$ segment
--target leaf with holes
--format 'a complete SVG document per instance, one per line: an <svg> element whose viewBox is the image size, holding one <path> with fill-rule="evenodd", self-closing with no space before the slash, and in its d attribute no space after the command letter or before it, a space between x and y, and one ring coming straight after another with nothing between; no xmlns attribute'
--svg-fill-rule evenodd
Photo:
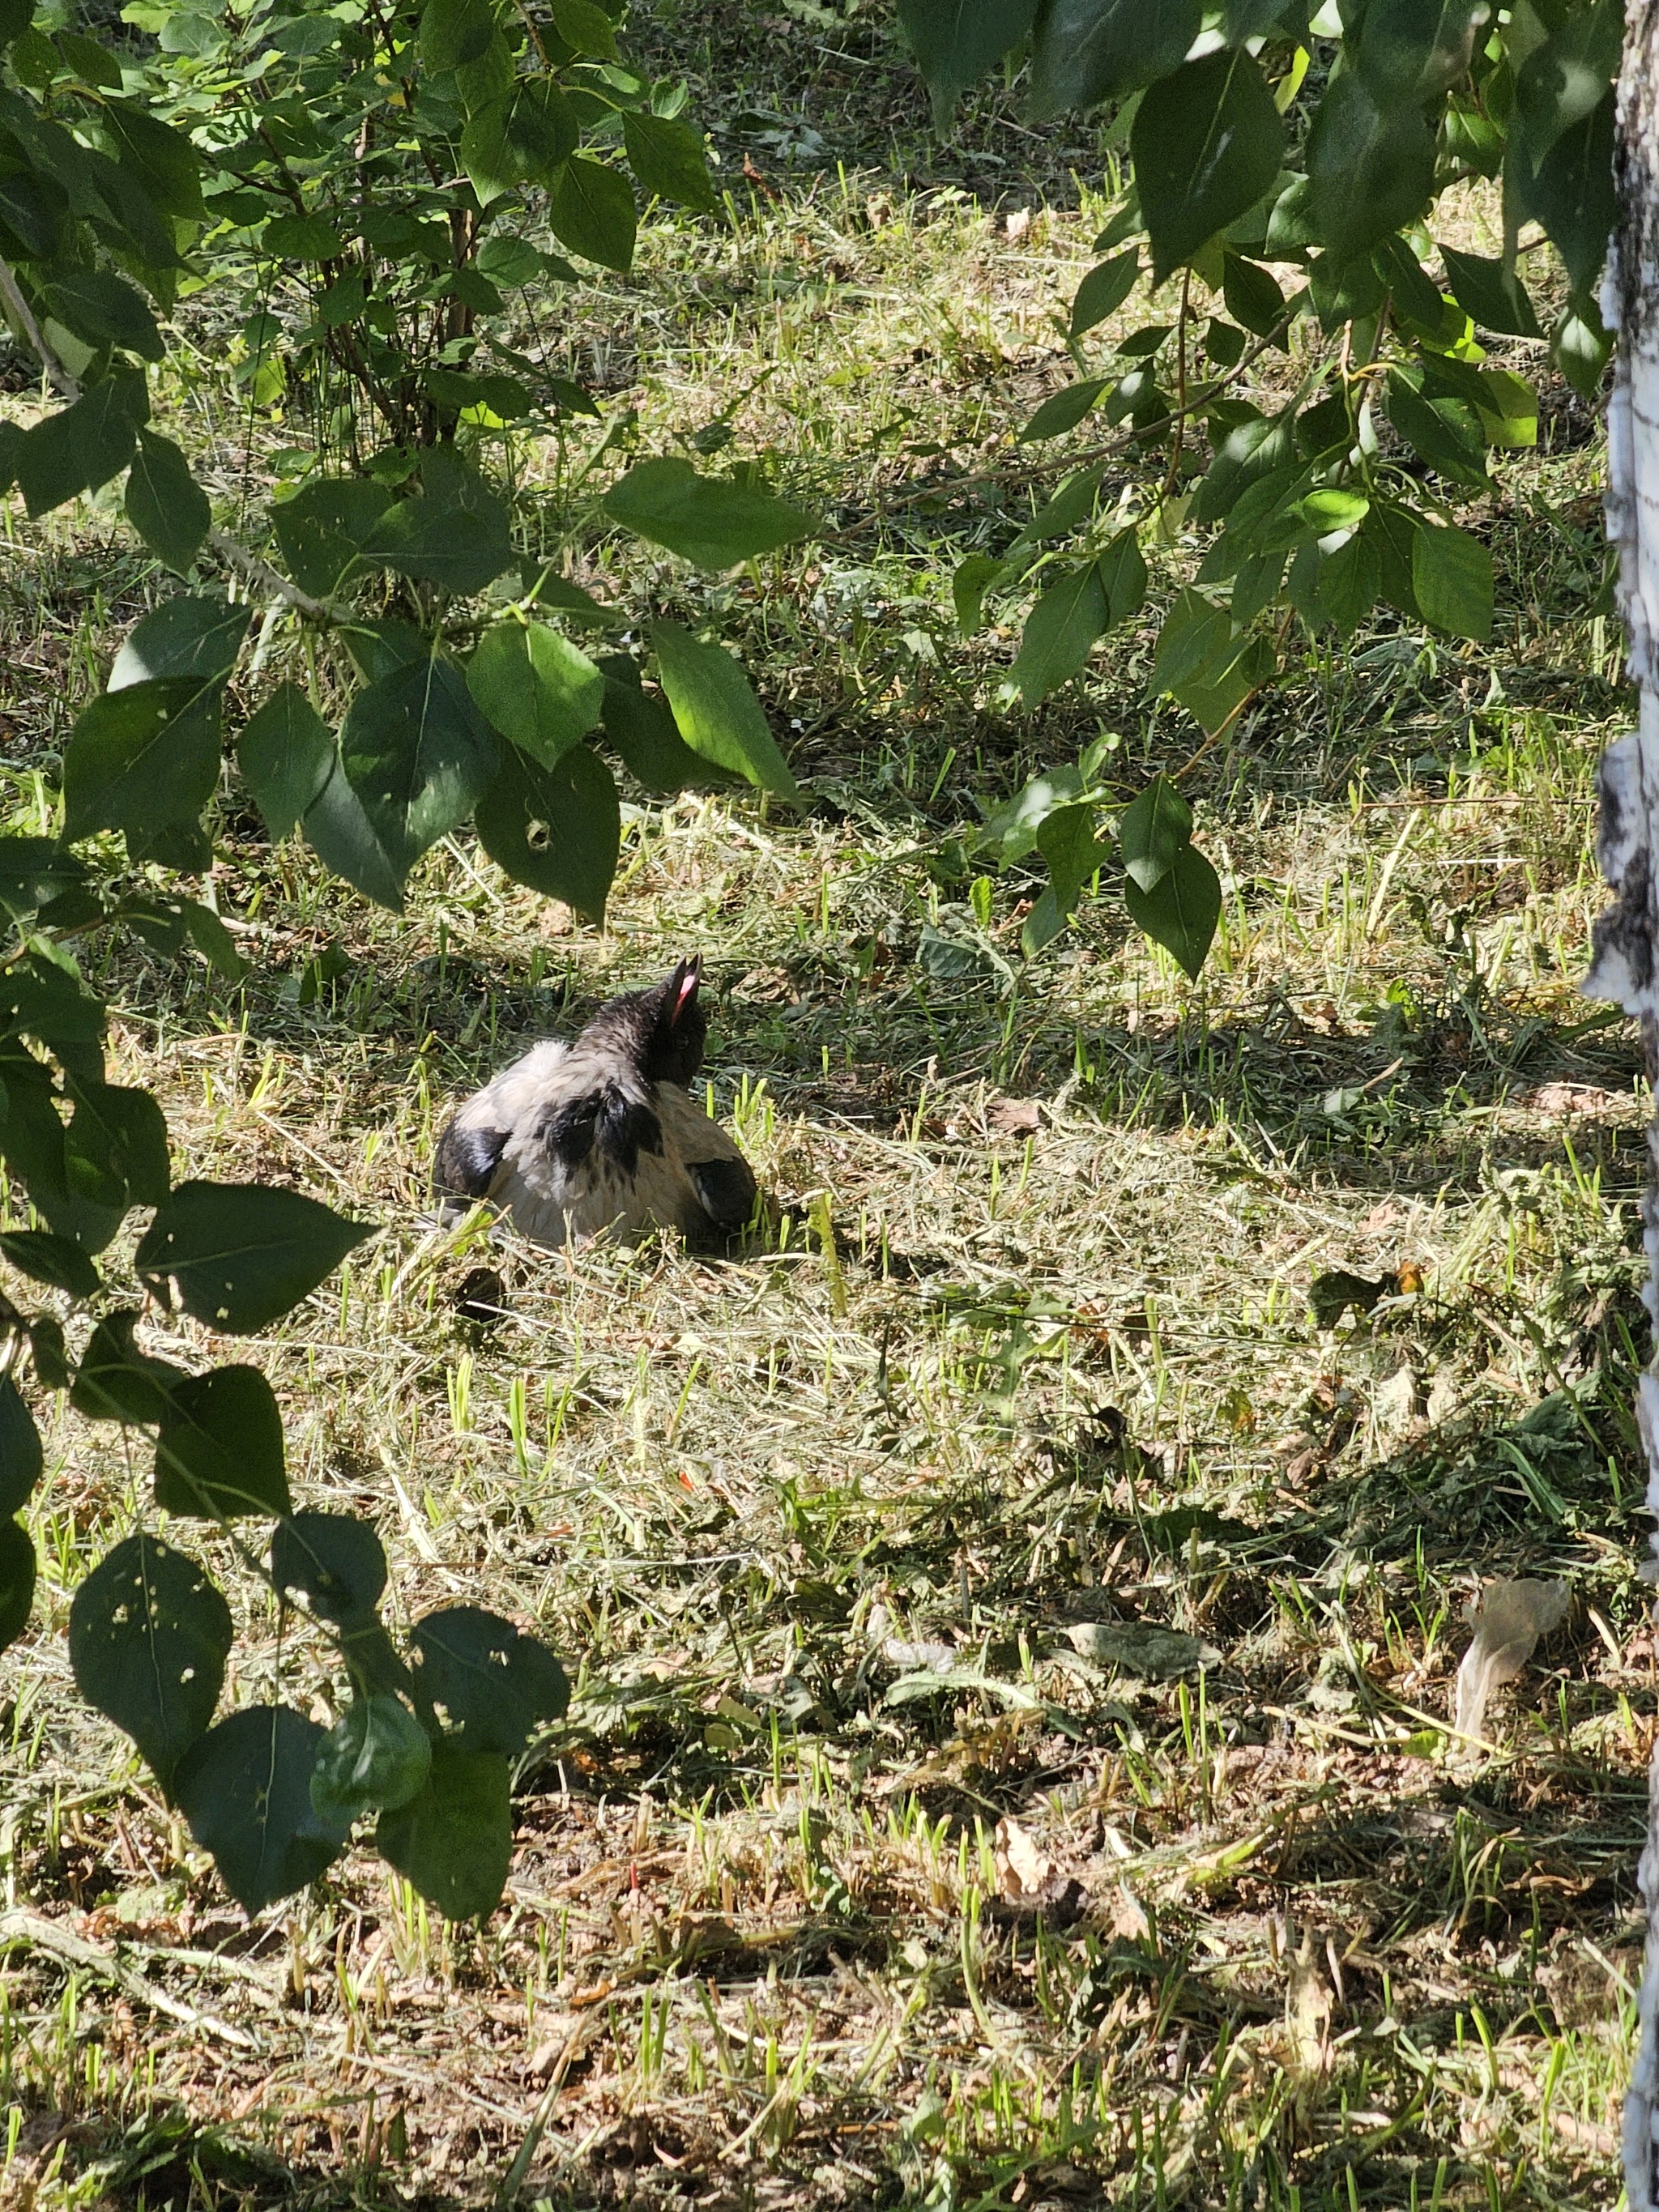
<svg viewBox="0 0 1659 2212"><path fill-rule="evenodd" d="M70 1405L88 1419L115 1420L127 1425L157 1425L165 1416L168 1393L173 1385L187 1379L182 1369L140 1351L133 1341L134 1328L140 1316L137 1309L120 1309L100 1319L83 1350L70 1389Z"/></svg>
<svg viewBox="0 0 1659 2212"><path fill-rule="evenodd" d="M371 1231L371 1225L346 1219L316 1200L289 1190L258 1185L192 1181L179 1185L156 1213L137 1249L135 1263L140 1277L154 1287L171 1279L187 1311L210 1327L241 1335L263 1328L301 1303Z"/></svg>
<svg viewBox="0 0 1659 2212"><path fill-rule="evenodd" d="M283 1516L291 1511L282 1419L270 1382L258 1370L243 1364L221 1367L173 1386L163 1410L156 1445L154 1493L156 1504L173 1514L226 1520L248 1515Z"/></svg>
<svg viewBox="0 0 1659 2212"><path fill-rule="evenodd" d="M428 1615L414 1629L410 1640L416 1677L426 1696L445 1712L456 1741L465 1749L516 1755L540 1723L561 1718L568 1703L568 1686L563 1668L551 1652L500 1617L480 1608L459 1606Z"/></svg>
<svg viewBox="0 0 1659 2212"><path fill-rule="evenodd" d="M207 1728L216 1704L233 1638L230 1609L204 1570L185 1554L143 1533L117 1545L80 1584L70 1608L70 1655L76 1686L88 1701L127 1734L168 1791L179 1762Z"/></svg>
<svg viewBox="0 0 1659 2212"><path fill-rule="evenodd" d="M227 1889L250 1915L307 1887L327 1869L344 1841L345 1827L321 1817L313 1806L310 1783L325 1731L315 1723L286 1705L256 1705L236 1712L203 1735L179 1762L174 1784L176 1801L198 1845L211 1854Z"/></svg>
<svg viewBox="0 0 1659 2212"><path fill-rule="evenodd" d="M386 1585L387 1567L385 1552L373 1528L355 1516L304 1512L283 1521L272 1534L270 1559L272 1578L280 1594L298 1589L320 1617L341 1626L371 1616Z"/></svg>
<svg viewBox="0 0 1659 2212"><path fill-rule="evenodd" d="M476 830L486 852L513 879L564 902L596 923L601 921L620 850L620 806L613 775L590 747L578 744L547 769L509 746L495 781L476 807Z"/></svg>
<svg viewBox="0 0 1659 2212"><path fill-rule="evenodd" d="M378 1852L422 1895L451 1919L471 1918L490 1911L501 1897L511 1861L513 1828L508 1761L498 1753L471 1753L441 1741L433 1746L430 1773L424 1785L407 1804L381 1814L374 1839Z"/></svg>

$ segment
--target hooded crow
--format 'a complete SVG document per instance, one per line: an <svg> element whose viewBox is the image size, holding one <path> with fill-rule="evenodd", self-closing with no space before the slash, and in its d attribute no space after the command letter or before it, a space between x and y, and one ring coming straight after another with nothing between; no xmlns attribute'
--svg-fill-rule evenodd
<svg viewBox="0 0 1659 2212"><path fill-rule="evenodd" d="M574 1042L546 1041L504 1071L457 1111L438 1142L434 1182L447 1218L458 1218L465 1203L486 1199L508 1215L520 1235L550 1248L586 1240L609 1229L627 1236L651 1227L678 1229L695 1242L717 1241L745 1227L753 1212L757 1184L738 1146L688 1095L702 1063L708 1020L698 1000L701 961L694 957L653 989L623 994L605 1004Z"/></svg>

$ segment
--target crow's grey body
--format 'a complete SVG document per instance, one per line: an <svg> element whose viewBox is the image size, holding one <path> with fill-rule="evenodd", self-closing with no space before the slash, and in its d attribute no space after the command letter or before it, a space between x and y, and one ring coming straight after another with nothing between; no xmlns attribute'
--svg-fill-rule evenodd
<svg viewBox="0 0 1659 2212"><path fill-rule="evenodd" d="M732 1233L748 1224L756 1196L755 1179L735 1142L695 1103L685 1087L700 1066L706 1020L696 1002L696 963L680 967L663 987L611 1001L573 1043L553 1040L537 1046L461 1106L441 1138L434 1160L435 1188L452 1218L463 1201L488 1200L508 1215L520 1235L550 1248L586 1240L608 1230L627 1236L653 1227L676 1229L696 1241Z"/></svg>

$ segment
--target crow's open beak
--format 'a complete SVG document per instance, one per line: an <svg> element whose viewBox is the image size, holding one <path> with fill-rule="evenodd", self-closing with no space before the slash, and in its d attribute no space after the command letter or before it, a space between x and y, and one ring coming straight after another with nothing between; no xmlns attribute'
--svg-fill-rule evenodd
<svg viewBox="0 0 1659 2212"><path fill-rule="evenodd" d="M668 1019L671 1026L675 1026L684 1013L695 1001L700 981L701 956L694 956L690 960L678 963L671 980L671 1003Z"/></svg>

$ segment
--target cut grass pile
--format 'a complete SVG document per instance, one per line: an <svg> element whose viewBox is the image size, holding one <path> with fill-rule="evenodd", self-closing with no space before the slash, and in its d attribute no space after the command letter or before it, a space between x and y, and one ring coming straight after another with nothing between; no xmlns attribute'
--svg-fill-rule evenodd
<svg viewBox="0 0 1659 2212"><path fill-rule="evenodd" d="M568 357L658 442L719 416L840 520L811 560L715 587L590 532L576 571L624 607L714 614L742 647L811 797L799 817L717 797L632 808L607 934L582 930L455 846L429 856L402 920L370 911L226 799L215 894L251 964L235 989L123 941L85 951L113 1006L117 1078L154 1085L190 1173L289 1182L385 1226L283 1330L234 1347L158 1315L146 1342L185 1364L254 1358L286 1407L295 1497L372 1516L392 1558L395 1613L477 1600L537 1628L578 1677L570 1721L526 1759L508 1898L485 1928L446 1927L367 1853L250 1929L117 1738L75 1698L63 1632L76 1583L146 1504L143 1448L51 1402L35 1629L3 1662L0 2067L10 2111L0 2196L23 2207L488 2203L1113 2207L1610 2206L1638 1934L1633 1878L1654 1699L1631 1394L1646 1341L1637 1295L1644 1097L1628 1030L1574 994L1593 913L1592 763L1621 717L1583 412L1553 389L1540 451L1506 458L1491 536L1511 619L1489 650L1377 625L1342 653L1288 644L1286 678L1186 780L1227 891L1221 942L1195 991L1103 901L1029 971L1016 950L1028 881L976 878L964 825L1104 729L1123 792L1197 750L1193 726L1147 698L1152 619L1034 718L998 702L1016 618L967 649L949 631L950 557L1011 532L996 483L868 520L902 477L973 464L1067 368L1047 317L1085 263L1095 218L1037 143L1019 191L1054 204L1018 238L981 199L996 131L974 116L959 177L907 175L921 106L878 47L846 33L844 112L799 75L830 29L777 18L745 96L780 131L735 239L656 225L638 277L560 307ZM713 1087L778 1205L769 1236L720 1266L655 1244L554 1258L422 1228L426 1164L446 1103L524 1044L696 948L714 985ZM0 552L0 781L12 827L46 826L54 750L156 580L96 502ZM1563 1577L1571 1611L1468 1747L1448 1734L1448 1698L1484 1577ZM234 1698L318 1698L327 1675L208 1537L199 1543L240 1607ZM555 538L580 503L574 453L528 462L524 506ZM228 486L242 479L246 424L204 380L197 428ZM1376 1304L1315 1322L1309 1286L1337 1269L1370 1282ZM502 1273L501 1318L463 1321L456 1296L480 1266ZM717 105L735 18L725 9L691 60ZM804 105L844 173L787 135Z"/></svg>

